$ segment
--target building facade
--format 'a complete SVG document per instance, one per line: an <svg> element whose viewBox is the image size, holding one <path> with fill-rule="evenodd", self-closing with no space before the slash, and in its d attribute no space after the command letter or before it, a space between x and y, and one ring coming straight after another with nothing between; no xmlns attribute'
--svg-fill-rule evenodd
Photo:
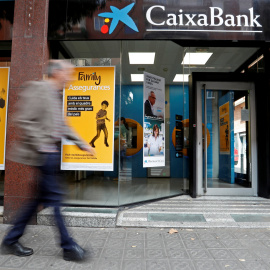
<svg viewBox="0 0 270 270"><path fill-rule="evenodd" d="M253 196L270 197L270 173L268 168L270 154L268 125L270 89L270 62L269 57L270 25L268 18L270 1L208 0L197 0L183 1L167 0L109 1L45 0L33 1L0 1L0 67L10 67L5 151L15 144L18 130L12 121L22 84L28 80L41 80L46 72L46 64L49 59L65 59L80 68L95 68L114 67L114 103L110 108L113 121L109 137L113 142L111 148L113 158L112 170L69 169L63 172L68 185L66 204L81 206L105 206L112 207L189 193L192 197L214 195ZM4 168L1 172L1 177L4 206L4 222L9 223L19 206L28 199L35 195L38 176L35 169L6 159ZM162 110L162 118L154 119L145 117L144 101L148 98L145 88L145 72L164 80L164 99L152 107L156 116ZM163 140L158 153L164 157L164 166L145 166L146 157L151 157L148 145L155 123L158 127ZM95 134L96 124L95 120L79 124L81 128ZM121 116L127 120L125 143L121 144ZM146 53L154 53L154 60L151 64L138 61L141 52L146 59ZM138 53L135 65L130 62L130 53ZM69 122L74 121L73 117L67 117ZM133 75L139 75L140 79L134 79Z"/></svg>

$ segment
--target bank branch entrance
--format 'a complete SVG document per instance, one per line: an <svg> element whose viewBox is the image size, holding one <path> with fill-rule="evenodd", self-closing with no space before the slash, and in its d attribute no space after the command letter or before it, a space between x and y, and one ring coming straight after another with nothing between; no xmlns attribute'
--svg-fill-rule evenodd
<svg viewBox="0 0 270 270"><path fill-rule="evenodd" d="M197 195L226 195L249 196L257 196L257 155L255 101L255 86L253 82L208 81L196 81L196 88L197 109L196 116L197 120L196 127L197 131L196 136L196 171Z"/></svg>

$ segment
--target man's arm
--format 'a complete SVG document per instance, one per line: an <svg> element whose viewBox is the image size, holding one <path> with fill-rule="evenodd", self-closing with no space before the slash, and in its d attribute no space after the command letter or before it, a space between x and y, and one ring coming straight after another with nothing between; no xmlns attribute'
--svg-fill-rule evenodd
<svg viewBox="0 0 270 270"><path fill-rule="evenodd" d="M75 131L71 130L73 129L65 125L65 135L67 139L73 141L80 149L88 152L94 156L96 156L96 150L85 142L84 140L79 137L79 135L77 135Z"/></svg>
<svg viewBox="0 0 270 270"><path fill-rule="evenodd" d="M42 91L39 91L40 84L36 83L30 83L22 91L18 105L18 110L15 117L15 121L19 128L24 141L28 141L29 147L33 147L37 152L41 148L42 144L43 135L40 122L43 114L44 104L46 104L42 95Z"/></svg>

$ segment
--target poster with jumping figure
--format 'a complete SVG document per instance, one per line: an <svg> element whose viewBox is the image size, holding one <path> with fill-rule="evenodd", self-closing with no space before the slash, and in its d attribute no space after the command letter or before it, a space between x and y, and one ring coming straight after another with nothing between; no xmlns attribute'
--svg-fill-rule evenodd
<svg viewBox="0 0 270 270"><path fill-rule="evenodd" d="M226 102L226 103L220 106L219 109L219 118L220 144L220 154L230 154L230 117L229 106L229 102Z"/></svg>
<svg viewBox="0 0 270 270"><path fill-rule="evenodd" d="M83 170L106 171L113 171L114 128L114 114L115 92L115 67L101 67L75 67L75 80L65 86L63 98L64 98L64 112L68 125L72 127L83 139L96 149L97 154L95 157L86 152L81 150L71 142L67 140L62 140L62 159L61 170Z"/></svg>
<svg viewBox="0 0 270 270"><path fill-rule="evenodd" d="M9 68L7 67L1 67L0 70L0 170L5 170L5 156L6 136L7 116L8 99L9 81Z"/></svg>

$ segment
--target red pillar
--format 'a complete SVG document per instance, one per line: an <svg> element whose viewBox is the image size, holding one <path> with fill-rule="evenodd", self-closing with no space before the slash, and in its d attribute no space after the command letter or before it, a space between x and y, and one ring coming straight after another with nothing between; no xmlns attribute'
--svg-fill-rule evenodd
<svg viewBox="0 0 270 270"><path fill-rule="evenodd" d="M16 145L17 129L12 120L13 116L16 111L16 106L19 94L21 90L21 86L25 81L42 79L46 67L46 63L49 57L47 37L48 19L48 12L49 0L15 0L12 46L10 76L8 113L7 134L7 154L11 146ZM31 167L13 162L7 159L5 165L4 203L4 223L11 223L15 214L25 201L35 196L37 183L37 173L35 169Z"/></svg>

